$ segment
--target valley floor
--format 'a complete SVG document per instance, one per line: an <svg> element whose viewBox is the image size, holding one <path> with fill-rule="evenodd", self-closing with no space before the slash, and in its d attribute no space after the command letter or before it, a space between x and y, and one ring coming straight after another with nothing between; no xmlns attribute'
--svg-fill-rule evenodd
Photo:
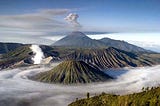
<svg viewBox="0 0 160 106"><path fill-rule="evenodd" d="M134 92L139 92L141 91L143 87L159 86L160 82L160 77L159 79L160 71L160 65L155 66L151 67L129 68L124 68L120 70L118 70L106 71L106 73L116 78L115 80L108 82L99 83L95 83L84 85L72 85L68 86L55 84L50 84L38 82L27 79L28 76L36 74L36 73L49 70L51 67L47 68L46 66L42 66L38 65L39 66L34 66L22 68L13 69L0 71L0 106L32 106L66 106L77 98L81 98L86 97L86 93L89 92L91 96L97 95L103 93L101 92L105 92L109 94L120 94L120 95L133 93ZM53 66L57 65L58 64L53 64Z"/></svg>

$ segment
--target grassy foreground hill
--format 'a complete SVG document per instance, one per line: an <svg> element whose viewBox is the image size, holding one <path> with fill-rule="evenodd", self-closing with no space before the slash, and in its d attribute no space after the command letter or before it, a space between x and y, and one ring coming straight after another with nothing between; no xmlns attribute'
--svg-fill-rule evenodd
<svg viewBox="0 0 160 106"><path fill-rule="evenodd" d="M82 61L68 60L61 63L57 66L51 70L46 72L43 72L31 77L31 79L41 81L41 82L54 83L70 84L77 83L89 83L94 82L105 81L109 79L111 79L112 78L98 69L89 65L86 63Z"/></svg>
<svg viewBox="0 0 160 106"><path fill-rule="evenodd" d="M160 106L160 87L156 88L153 88L149 90L144 91L140 93L136 93L127 95L120 96L118 95L114 95L102 93L101 95L92 97L90 98L78 100L68 105L69 106Z"/></svg>

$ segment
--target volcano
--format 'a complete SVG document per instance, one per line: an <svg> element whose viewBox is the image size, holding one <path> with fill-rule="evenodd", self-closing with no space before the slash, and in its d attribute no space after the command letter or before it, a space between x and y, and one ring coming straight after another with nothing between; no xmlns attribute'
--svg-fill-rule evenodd
<svg viewBox="0 0 160 106"><path fill-rule="evenodd" d="M32 77L31 79L36 80L43 82L52 83L60 83L64 84L85 83L98 82L105 81L111 79L111 77L101 71L97 68L93 67L82 61L68 60L65 61L61 63L57 66L49 71L40 73Z"/></svg>
<svg viewBox="0 0 160 106"><path fill-rule="evenodd" d="M90 38L83 33L78 31L76 31L69 34L69 35L59 40L53 44L51 45L57 46L61 46L74 47L89 48L93 48L106 47L106 46L103 42L96 40Z"/></svg>

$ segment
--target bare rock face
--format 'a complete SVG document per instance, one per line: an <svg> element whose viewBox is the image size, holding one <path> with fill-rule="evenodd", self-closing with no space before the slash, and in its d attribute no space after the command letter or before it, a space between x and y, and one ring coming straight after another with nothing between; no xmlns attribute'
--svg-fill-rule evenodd
<svg viewBox="0 0 160 106"><path fill-rule="evenodd" d="M49 64L53 58L53 57L50 56L48 57L44 59L43 59L41 63L44 64Z"/></svg>

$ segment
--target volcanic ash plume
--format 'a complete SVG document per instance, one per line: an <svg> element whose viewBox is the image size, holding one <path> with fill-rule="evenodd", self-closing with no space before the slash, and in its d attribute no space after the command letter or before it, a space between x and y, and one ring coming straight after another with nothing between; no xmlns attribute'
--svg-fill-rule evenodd
<svg viewBox="0 0 160 106"><path fill-rule="evenodd" d="M44 57L44 55L41 49L38 45L32 45L30 48L33 52L35 55L32 59L34 62L34 64L40 64L42 60Z"/></svg>
<svg viewBox="0 0 160 106"><path fill-rule="evenodd" d="M81 27L81 26L78 22L77 20L79 16L77 15L79 14L71 13L65 18L63 18L72 24L75 26L73 27Z"/></svg>

